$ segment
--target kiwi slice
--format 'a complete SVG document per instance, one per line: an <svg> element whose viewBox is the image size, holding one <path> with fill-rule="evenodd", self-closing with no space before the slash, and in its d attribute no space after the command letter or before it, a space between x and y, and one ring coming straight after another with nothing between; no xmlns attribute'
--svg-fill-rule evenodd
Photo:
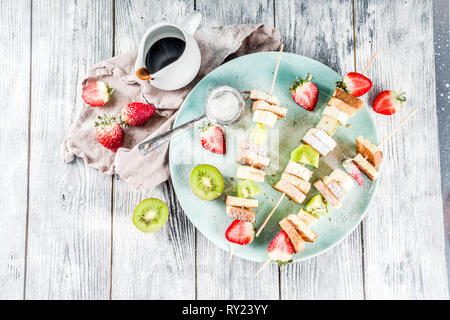
<svg viewBox="0 0 450 320"><path fill-rule="evenodd" d="M158 199L153 198L149 198L140 202L136 207L133 213L132 220L135 226L141 231L145 233L149 233L157 231L167 222L168 216L168 208L166 204L162 201Z"/></svg>
<svg viewBox="0 0 450 320"><path fill-rule="evenodd" d="M319 152L314 149L309 145L303 145L303 144L294 149L291 153L291 160L294 161L298 163L307 164L312 166L316 168L318 168L320 155Z"/></svg>
<svg viewBox="0 0 450 320"><path fill-rule="evenodd" d="M245 180L243 181L238 183L237 186L237 196L243 198L247 198L252 197L257 195L262 192L261 191L260 189L253 181L249 180Z"/></svg>
<svg viewBox="0 0 450 320"><path fill-rule="evenodd" d="M318 216L328 215L329 213L329 206L326 200L321 194L316 194L318 195L313 196L306 206L306 211Z"/></svg>
<svg viewBox="0 0 450 320"><path fill-rule="evenodd" d="M222 175L218 169L213 166L205 164L195 166L190 175L190 185L193 192L196 196L203 200L212 200L220 196L224 189L224 181Z"/></svg>
<svg viewBox="0 0 450 320"><path fill-rule="evenodd" d="M250 134L250 140L255 144L258 146L262 146L267 140L267 128L262 125L258 123L256 123L254 127L254 128Z"/></svg>

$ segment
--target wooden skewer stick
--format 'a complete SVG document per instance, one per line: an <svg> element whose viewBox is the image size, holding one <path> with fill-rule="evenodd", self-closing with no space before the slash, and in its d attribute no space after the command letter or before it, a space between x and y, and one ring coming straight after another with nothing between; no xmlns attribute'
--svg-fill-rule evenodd
<svg viewBox="0 0 450 320"><path fill-rule="evenodd" d="M271 96L274 88L275 82L281 59L282 53L284 48L284 44L281 44L281 46L278 57L277 63L274 74L272 82L270 92L270 94Z"/></svg>
<svg viewBox="0 0 450 320"><path fill-rule="evenodd" d="M418 110L418 108L416 108L403 120L399 123L396 128L395 128L382 139L377 145L377 147L379 147L384 143L402 127Z"/></svg>
<svg viewBox="0 0 450 320"><path fill-rule="evenodd" d="M258 230L256 234L256 237L260 236L259 235L262 231L266 224L281 202L286 194L287 193L283 193L280 197L275 205L264 221L263 223Z"/></svg>
<svg viewBox="0 0 450 320"><path fill-rule="evenodd" d="M374 54L369 62L364 69L362 73L364 75L367 71L370 66L373 62L375 58L379 51L378 49Z"/></svg>
<svg viewBox="0 0 450 320"><path fill-rule="evenodd" d="M265 264L261 265L261 266L258 270L255 275L256 276L263 270L268 266L271 261L271 259L269 259L265 262L263 263Z"/></svg>

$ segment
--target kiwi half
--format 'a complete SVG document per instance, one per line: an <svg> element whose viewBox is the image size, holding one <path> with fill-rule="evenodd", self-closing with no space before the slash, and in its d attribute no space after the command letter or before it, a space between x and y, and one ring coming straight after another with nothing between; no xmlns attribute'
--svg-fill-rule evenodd
<svg viewBox="0 0 450 320"><path fill-rule="evenodd" d="M307 164L312 166L316 168L318 167L319 163L320 154L314 149L311 146L302 144L295 149L291 152L291 160L296 162L298 163Z"/></svg>
<svg viewBox="0 0 450 320"><path fill-rule="evenodd" d="M324 197L323 197L320 193L314 196L313 196L306 206L306 211L318 216L328 215L329 213L329 207L328 203Z"/></svg>
<svg viewBox="0 0 450 320"><path fill-rule="evenodd" d="M141 231L145 233L149 233L157 231L167 222L168 216L168 208L166 204L162 201L158 199L153 198L149 198L140 202L136 207L133 213L132 220L135 226Z"/></svg>
<svg viewBox="0 0 450 320"><path fill-rule="evenodd" d="M245 180L243 181L238 183L237 186L237 196L242 198L246 198L253 197L261 193L260 189L253 181L249 180Z"/></svg>
<svg viewBox="0 0 450 320"><path fill-rule="evenodd" d="M212 200L220 196L224 189L224 181L222 175L218 169L213 166L205 164L195 166L190 175L190 185L193 192L196 196L203 200Z"/></svg>

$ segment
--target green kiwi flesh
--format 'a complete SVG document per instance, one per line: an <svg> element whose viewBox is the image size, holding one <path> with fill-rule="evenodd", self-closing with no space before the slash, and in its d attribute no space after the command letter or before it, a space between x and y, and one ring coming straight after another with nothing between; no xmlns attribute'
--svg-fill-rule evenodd
<svg viewBox="0 0 450 320"><path fill-rule="evenodd" d="M290 160L294 161L298 163L307 164L312 166L316 168L318 167L319 163L320 154L314 149L311 146L307 145L300 145L295 149L291 152L291 156Z"/></svg>
<svg viewBox="0 0 450 320"><path fill-rule="evenodd" d="M246 198L253 197L261 193L260 189L253 181L249 180L245 180L243 181L238 183L237 186L237 196L242 198Z"/></svg>
<svg viewBox="0 0 450 320"><path fill-rule="evenodd" d="M190 185L193 192L196 196L203 200L212 200L220 196L224 189L224 181L222 175L218 169L213 166L205 164L195 166L190 175Z"/></svg>
<svg viewBox="0 0 450 320"><path fill-rule="evenodd" d="M140 202L136 207L133 213L132 220L135 226L141 231L145 233L149 233L157 231L167 222L168 216L168 208L166 204L162 201L158 199L153 198L149 198Z"/></svg>
<svg viewBox="0 0 450 320"><path fill-rule="evenodd" d="M318 195L313 196L306 206L306 211L318 216L328 215L329 213L329 206L326 200L321 194L316 194Z"/></svg>

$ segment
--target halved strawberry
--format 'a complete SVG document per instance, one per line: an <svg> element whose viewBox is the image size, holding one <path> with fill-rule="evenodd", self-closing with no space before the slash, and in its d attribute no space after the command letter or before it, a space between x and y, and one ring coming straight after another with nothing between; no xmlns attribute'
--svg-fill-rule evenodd
<svg viewBox="0 0 450 320"><path fill-rule="evenodd" d="M99 107L105 105L109 100L114 90L115 89L111 88L105 83L101 81L95 81L90 83L82 90L82 99L89 105L93 107Z"/></svg>
<svg viewBox="0 0 450 320"><path fill-rule="evenodd" d="M226 231L225 234L226 239L230 242L241 245L246 245L250 243L254 238L255 232L253 224L249 222L243 221L237 219L233 221Z"/></svg>
<svg viewBox="0 0 450 320"><path fill-rule="evenodd" d="M361 172L359 168L353 163L352 159L347 158L342 161L342 165L347 172L351 175L358 184L360 186L362 186L364 184L364 180Z"/></svg>
<svg viewBox="0 0 450 320"><path fill-rule="evenodd" d="M225 136L221 128L217 126L209 125L202 133L200 137L202 145L205 149L218 154L225 154L226 150Z"/></svg>
<svg viewBox="0 0 450 320"><path fill-rule="evenodd" d="M294 248L292 243L285 231L282 230L275 236L269 245L268 250L268 254L270 258L278 263L278 264L283 265L292 262L292 257L294 252Z"/></svg>
<svg viewBox="0 0 450 320"><path fill-rule="evenodd" d="M402 107L402 103L406 101L405 93L403 91L399 94L395 91L391 90L387 90L378 94L373 103L373 110L378 113L386 115L390 115L395 114L398 109Z"/></svg>
<svg viewBox="0 0 450 320"><path fill-rule="evenodd" d="M318 98L318 94L319 92L317 87L312 81L311 83L312 77L308 72L306 79L304 79L297 77L290 89L293 98L296 103L303 108L309 111L313 111L316 106Z"/></svg>
<svg viewBox="0 0 450 320"><path fill-rule="evenodd" d="M359 97L367 93L372 87L372 81L366 77L362 74L354 72L350 72L341 80L336 82L336 86L356 97Z"/></svg>
<svg viewBox="0 0 450 320"><path fill-rule="evenodd" d="M120 117L121 125L126 126L130 125L131 126L138 126L143 124L154 115L155 111L155 107L150 104L146 104L139 102L130 103L122 109Z"/></svg>

